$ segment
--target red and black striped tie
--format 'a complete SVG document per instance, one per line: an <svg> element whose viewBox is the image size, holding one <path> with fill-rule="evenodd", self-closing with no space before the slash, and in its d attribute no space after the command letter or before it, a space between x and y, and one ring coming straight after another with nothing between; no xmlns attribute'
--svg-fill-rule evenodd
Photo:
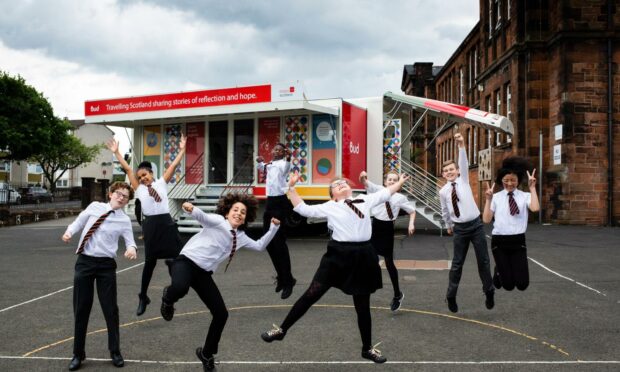
<svg viewBox="0 0 620 372"><path fill-rule="evenodd" d="M458 205L458 201L460 201L457 195L456 190L456 182L452 182L452 193L451 195L453 208L455 215L457 218L460 217L460 211Z"/></svg>
<svg viewBox="0 0 620 372"><path fill-rule="evenodd" d="M517 214L519 214L519 209L513 196L513 192L508 192L509 200L509 204L510 214L513 216Z"/></svg>
<svg viewBox="0 0 620 372"><path fill-rule="evenodd" d="M390 220L393 220L394 218L393 212L391 208L389 201L386 201L385 204L388 216Z"/></svg>
<svg viewBox="0 0 620 372"><path fill-rule="evenodd" d="M273 163L271 162L269 162L264 165L262 176L262 183L266 183L267 179L267 166Z"/></svg>
<svg viewBox="0 0 620 372"><path fill-rule="evenodd" d="M85 235L81 243L75 253L77 254L81 254L84 250L85 246L88 241L103 222L112 212L113 214L113 210L110 210L99 217L89 229Z"/></svg>
<svg viewBox="0 0 620 372"><path fill-rule="evenodd" d="M148 191L149 195L153 197L156 202L161 202L162 200L158 193L157 192L152 186L153 185L148 185Z"/></svg>
<svg viewBox="0 0 620 372"><path fill-rule="evenodd" d="M232 235L232 247L228 262L225 268L225 272L227 271L228 267L230 264L236 251L237 244L237 240L236 231L234 230L230 230L230 231Z"/></svg>
<svg viewBox="0 0 620 372"><path fill-rule="evenodd" d="M364 215L354 204L360 203L364 203L364 200L362 199L356 199L352 200L346 199L344 202L353 210L360 219L364 219Z"/></svg>

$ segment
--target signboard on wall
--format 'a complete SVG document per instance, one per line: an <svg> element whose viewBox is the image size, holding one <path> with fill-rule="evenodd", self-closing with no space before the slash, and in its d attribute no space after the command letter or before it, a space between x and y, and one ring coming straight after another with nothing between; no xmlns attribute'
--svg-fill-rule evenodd
<svg viewBox="0 0 620 372"><path fill-rule="evenodd" d="M359 175L361 171L365 171L367 166L367 111L343 101L342 110L342 176L349 179L353 184L352 188L359 189L365 188L359 181Z"/></svg>
<svg viewBox="0 0 620 372"><path fill-rule="evenodd" d="M335 177L336 163L336 151L335 130L337 118L330 115L314 115L312 119L312 183L329 183Z"/></svg>
<svg viewBox="0 0 620 372"><path fill-rule="evenodd" d="M274 117L272 118L260 118L258 124L258 155L263 157L265 162L269 162L272 158L272 154L271 152L276 143L281 142L280 137L280 117ZM260 184L265 182L264 176L262 171L257 171L258 175L257 179Z"/></svg>
<svg viewBox="0 0 620 372"><path fill-rule="evenodd" d="M161 130L160 126L148 126L144 127L143 146L143 161L147 161L151 162L153 171L153 178L159 178L160 176L159 168L161 151Z"/></svg>

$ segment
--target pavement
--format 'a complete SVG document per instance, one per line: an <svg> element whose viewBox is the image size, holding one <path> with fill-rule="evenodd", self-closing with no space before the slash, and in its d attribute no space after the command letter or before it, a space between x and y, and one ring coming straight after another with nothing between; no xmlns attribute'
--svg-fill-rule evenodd
<svg viewBox="0 0 620 372"><path fill-rule="evenodd" d="M325 250L326 240L325 226L312 226L291 237L289 243L294 274L298 281L291 298L282 301L274 291L272 266L267 253L240 250L226 274L221 268L214 276L230 314L220 345L216 371L506 371L620 371L620 229L576 226L546 226L530 224L527 237L531 285L525 292L497 290L495 309L486 310L473 254L468 255L458 295L459 313L450 313L444 300L448 277L447 269L407 268L409 263L450 262L452 238L428 229L419 229L413 237L405 237L403 229L397 229L395 255L400 267L400 281L405 297L401 310L393 314L389 309L392 292L388 274L383 270L384 288L372 295L373 340L388 359L387 364L377 365L360 358L360 341L352 298L332 288L289 332L283 341L267 344L260 339L260 334L283 320L292 305L308 286ZM72 355L73 329L72 294L75 241L67 246L59 239L72 217L0 229L0 335L0 371L65 371ZM171 322L163 321L159 312L163 287L170 283L163 261L157 267L148 292L152 302L143 316L135 316L143 257L131 262L119 255L117 277L121 326L121 349L126 361L125 371L199 371L202 367L194 354L195 348L203 344L211 317L209 312L193 291L175 305L177 313ZM90 317L83 371L115 370L109 359L105 322L96 299ZM140 235L139 225L133 224L136 238Z"/></svg>

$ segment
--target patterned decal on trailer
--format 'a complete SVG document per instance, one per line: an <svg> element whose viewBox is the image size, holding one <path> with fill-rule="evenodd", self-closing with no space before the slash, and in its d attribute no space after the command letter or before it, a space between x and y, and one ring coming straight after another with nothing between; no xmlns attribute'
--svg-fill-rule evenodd
<svg viewBox="0 0 620 372"><path fill-rule="evenodd" d="M299 171L300 179L299 184L306 184L308 181L308 150L309 146L308 137L308 129L309 123L308 116L289 116L285 118L285 143L287 147L291 152L291 172Z"/></svg>
<svg viewBox="0 0 620 372"><path fill-rule="evenodd" d="M181 125L169 125L165 127L164 136L163 152L164 160L164 172L176 158L179 152L179 145L181 137ZM180 163L175 170L169 182L170 184L174 184L178 182L181 178L182 174L182 168Z"/></svg>
<svg viewBox="0 0 620 372"><path fill-rule="evenodd" d="M388 124L384 133L383 148L384 152L383 167L383 173L384 175L391 171L395 171L400 173L400 164L399 159L401 151L401 119L394 119Z"/></svg>

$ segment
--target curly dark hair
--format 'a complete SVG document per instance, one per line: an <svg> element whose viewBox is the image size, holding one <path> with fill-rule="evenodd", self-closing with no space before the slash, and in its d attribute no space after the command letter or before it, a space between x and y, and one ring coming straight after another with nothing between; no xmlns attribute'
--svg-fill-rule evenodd
<svg viewBox="0 0 620 372"><path fill-rule="evenodd" d="M502 179L508 174L515 174L518 178L519 185L526 179L526 171L531 169L531 165L529 161L525 158L516 156L512 156L503 160L501 169L497 172L496 181L495 181L498 185L502 185Z"/></svg>
<svg viewBox="0 0 620 372"><path fill-rule="evenodd" d="M245 221L238 229L243 230L247 228L248 223L253 222L256 217L258 206L258 201L253 195L237 193L230 193L221 197L219 201L216 209L216 213L221 215L225 217L235 203L239 202L245 205L247 209Z"/></svg>

